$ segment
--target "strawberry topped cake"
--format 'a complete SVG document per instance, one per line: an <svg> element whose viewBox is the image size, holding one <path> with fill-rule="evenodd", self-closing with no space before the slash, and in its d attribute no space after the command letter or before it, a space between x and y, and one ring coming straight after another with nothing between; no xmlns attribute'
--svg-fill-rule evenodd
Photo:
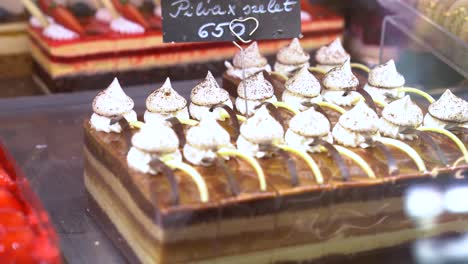
<svg viewBox="0 0 468 264"><path fill-rule="evenodd" d="M40 0L39 5L42 15L31 19L28 30L31 42L31 48L34 60L34 75L39 84L53 91L71 91L87 89L97 89L104 83L110 82L116 75L123 82L129 85L149 83L156 81L163 81L168 75L172 80L202 78L208 68L216 75L222 74L224 61L232 57L239 49L230 42L220 43L163 43L162 37L160 12L156 9L149 11L133 4L129 0L95 1L95 12L93 16L76 18L66 7L49 0ZM302 27L303 35L301 42L302 47L309 51L327 43L341 35L344 25L343 18L320 6L313 6L303 3ZM261 51L263 55L274 56L280 48L287 44L289 40L277 40L273 41L262 41L252 47L249 53ZM232 66L232 73L239 72L240 63L236 60ZM267 61L263 61L261 67L267 66Z"/></svg>

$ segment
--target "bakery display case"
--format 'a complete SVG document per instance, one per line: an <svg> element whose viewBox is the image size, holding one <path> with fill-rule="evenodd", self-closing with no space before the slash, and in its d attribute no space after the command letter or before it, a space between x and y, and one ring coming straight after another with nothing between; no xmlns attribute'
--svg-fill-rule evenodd
<svg viewBox="0 0 468 264"><path fill-rule="evenodd" d="M144 33L135 35L111 32L114 11L119 13L129 1L56 1L38 1L36 6L45 17L30 17L28 29L33 45L34 75L44 91L74 91L41 96L0 99L0 139L13 158L0 152L0 189L9 189L9 179L15 179L28 221L21 229L33 230L37 237L18 236L10 248L19 253L17 257L0 250L0 263L175 263L467 263L468 208L464 202L468 195L468 135L467 44L463 37L461 1L419 1L405 0L375 1L363 12L368 15L355 19L360 0L347 3L320 1L302 2L303 37L278 41L251 41L240 49L230 42L162 44L157 1L130 1L142 13ZM77 23L63 22L52 8L61 8L76 18ZM0 224L0 245L12 231ZM66 40L49 38L55 31L74 38ZM136 30L134 18L126 17L128 26ZM152 65L146 58L159 56ZM44 207L37 201L31 189L38 195ZM66 77L53 75L67 70ZM55 25L63 28L57 31L49 28ZM107 24L97 20L110 18ZM9 176L3 179L3 167Z"/></svg>

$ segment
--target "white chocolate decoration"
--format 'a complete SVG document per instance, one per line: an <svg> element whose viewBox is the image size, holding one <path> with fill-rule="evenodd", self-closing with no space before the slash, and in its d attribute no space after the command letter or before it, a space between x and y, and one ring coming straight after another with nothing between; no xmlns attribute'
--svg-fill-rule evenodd
<svg viewBox="0 0 468 264"><path fill-rule="evenodd" d="M118 17L120 18L113 19L110 24L110 28L114 31L123 34L133 35L134 34L143 34L145 31L144 27L138 24L123 17Z"/></svg>
<svg viewBox="0 0 468 264"><path fill-rule="evenodd" d="M350 59L350 56L343 47L340 38L338 38L326 46L322 46L317 52L315 56L315 58L318 64L323 65L339 65L343 64L346 60Z"/></svg>
<svg viewBox="0 0 468 264"><path fill-rule="evenodd" d="M44 36L53 40L60 41L64 41L76 39L80 36L79 35L73 31L70 30L66 28L59 24L54 23L50 23L43 31Z"/></svg>
<svg viewBox="0 0 468 264"><path fill-rule="evenodd" d="M404 86L405 82L405 78L397 71L395 63L393 60L391 60L381 65L377 66L370 71L368 80L369 84L375 87L384 88L395 88Z"/></svg>

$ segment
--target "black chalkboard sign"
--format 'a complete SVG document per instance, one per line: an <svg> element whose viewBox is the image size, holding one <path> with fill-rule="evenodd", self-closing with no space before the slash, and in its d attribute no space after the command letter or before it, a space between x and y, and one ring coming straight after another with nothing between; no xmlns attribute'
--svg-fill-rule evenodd
<svg viewBox="0 0 468 264"><path fill-rule="evenodd" d="M281 39L297 37L301 34L300 9L300 0L162 0L163 32L163 38L164 42L193 42L216 41L230 41L237 40L235 34L231 33L229 26L232 20L232 28L234 32L244 39ZM252 16L258 20L258 28L250 37L249 35L256 27L257 22L253 19L242 20Z"/></svg>

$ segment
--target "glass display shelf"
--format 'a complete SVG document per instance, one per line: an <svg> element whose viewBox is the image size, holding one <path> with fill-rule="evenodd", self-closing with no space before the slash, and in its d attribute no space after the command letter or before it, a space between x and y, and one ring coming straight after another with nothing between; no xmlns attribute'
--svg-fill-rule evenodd
<svg viewBox="0 0 468 264"><path fill-rule="evenodd" d="M386 46L395 46L399 47L401 51L408 48L419 51L423 50L432 54L438 59L453 69L466 79L468 78L468 43L464 41L417 10L405 0L379 0L379 3L390 10L394 11L394 15L385 17L382 26L380 57L380 61L385 62L388 58L396 56L394 54L387 52ZM398 36L400 32L404 37Z"/></svg>
<svg viewBox="0 0 468 264"><path fill-rule="evenodd" d="M91 103L97 91L72 94L57 94L44 97L27 97L11 99L0 99L0 137L29 180L32 188L39 196L48 212L60 238L62 251L65 261L70 264L87 263L128 263L119 249L122 245L111 242L108 238L108 232L114 232L105 226L99 225L92 219L95 213L89 205L83 182L83 159L82 155L83 139L82 119L90 116L92 112ZM386 264L395 263L410 264L414 263L410 245L375 254L349 259L347 263L355 263L366 264L381 263ZM149 93L161 84L126 89L127 94L134 99L137 113L144 113L144 101ZM185 97L189 96L191 90L198 81L185 81L183 82L174 82L173 86Z"/></svg>

